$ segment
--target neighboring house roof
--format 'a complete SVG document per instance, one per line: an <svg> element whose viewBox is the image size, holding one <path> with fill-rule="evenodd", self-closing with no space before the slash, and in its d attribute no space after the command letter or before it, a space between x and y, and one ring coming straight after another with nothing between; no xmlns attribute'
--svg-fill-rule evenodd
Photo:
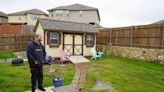
<svg viewBox="0 0 164 92"><path fill-rule="evenodd" d="M164 20L162 20L158 21L151 24L164 24Z"/></svg>
<svg viewBox="0 0 164 92"><path fill-rule="evenodd" d="M84 5L80 4L71 4L73 5L62 6L56 7L48 10L48 11L57 10L65 10L76 11L80 10L87 11L92 10L96 10L98 14L99 19L100 21L100 17L98 8L96 8Z"/></svg>
<svg viewBox="0 0 164 92"><path fill-rule="evenodd" d="M65 6L61 6L50 9L47 11L56 10L60 10L58 9L65 10L99 10L96 8L92 7L80 4L73 4L71 5Z"/></svg>
<svg viewBox="0 0 164 92"><path fill-rule="evenodd" d="M5 15L5 13L0 11L0 16L2 17L6 17L7 18L8 17L6 13Z"/></svg>
<svg viewBox="0 0 164 92"><path fill-rule="evenodd" d="M61 21L57 20L45 19L38 19L37 23L35 27L35 30L39 23L40 23L43 29L46 30L54 30L59 31L70 32L85 33L97 33L99 32L97 28L90 24L81 23L71 22Z"/></svg>
<svg viewBox="0 0 164 92"><path fill-rule="evenodd" d="M30 9L32 10L27 10L13 13L7 14L10 15L19 15L32 14L43 15L47 15L48 17L48 14L38 9Z"/></svg>

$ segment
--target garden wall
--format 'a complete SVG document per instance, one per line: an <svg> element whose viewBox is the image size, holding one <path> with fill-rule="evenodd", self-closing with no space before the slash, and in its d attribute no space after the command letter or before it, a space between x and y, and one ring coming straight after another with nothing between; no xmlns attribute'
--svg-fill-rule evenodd
<svg viewBox="0 0 164 92"><path fill-rule="evenodd" d="M97 51L101 51L105 52L106 55L112 54L112 55L124 57L130 58L134 59L145 60L148 62L150 62L162 64L164 65L164 50L162 49L148 49L144 48L128 47L118 46L102 45L97 45Z"/></svg>

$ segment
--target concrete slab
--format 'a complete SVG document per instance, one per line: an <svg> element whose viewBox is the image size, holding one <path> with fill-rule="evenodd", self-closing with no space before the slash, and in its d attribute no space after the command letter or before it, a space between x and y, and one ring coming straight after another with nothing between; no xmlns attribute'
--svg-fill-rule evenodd
<svg viewBox="0 0 164 92"><path fill-rule="evenodd" d="M89 62L89 60L83 56L79 55L77 56L70 56L70 61L73 63L82 63Z"/></svg>
<svg viewBox="0 0 164 92"><path fill-rule="evenodd" d="M56 88L53 87L53 86L45 88L47 90L45 92L80 92L72 86L70 85L66 86L64 86ZM37 89L36 90L35 92L44 92L42 91L41 91ZM30 91L25 91L28 92L32 92Z"/></svg>

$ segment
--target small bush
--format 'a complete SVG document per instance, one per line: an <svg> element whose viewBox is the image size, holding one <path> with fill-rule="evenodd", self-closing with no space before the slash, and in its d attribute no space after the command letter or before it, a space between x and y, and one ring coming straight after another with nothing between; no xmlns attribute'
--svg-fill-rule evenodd
<svg viewBox="0 0 164 92"><path fill-rule="evenodd" d="M16 58L17 56L12 52L8 52L10 51L6 52L1 52L0 55L0 59L11 58Z"/></svg>

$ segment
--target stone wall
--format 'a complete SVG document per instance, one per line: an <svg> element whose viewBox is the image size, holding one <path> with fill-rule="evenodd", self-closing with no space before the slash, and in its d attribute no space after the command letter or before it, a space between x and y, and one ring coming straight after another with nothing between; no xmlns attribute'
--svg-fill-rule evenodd
<svg viewBox="0 0 164 92"><path fill-rule="evenodd" d="M26 59L27 57L26 51L22 51L20 52L14 52L14 54L18 57L16 58L21 58Z"/></svg>
<svg viewBox="0 0 164 92"><path fill-rule="evenodd" d="M128 47L114 46L98 45L97 46L97 51L101 51L105 52L106 55L112 54L112 55L124 57L135 59L144 60L148 62L150 62L162 64L164 65L164 50L156 49L150 49L140 48Z"/></svg>

